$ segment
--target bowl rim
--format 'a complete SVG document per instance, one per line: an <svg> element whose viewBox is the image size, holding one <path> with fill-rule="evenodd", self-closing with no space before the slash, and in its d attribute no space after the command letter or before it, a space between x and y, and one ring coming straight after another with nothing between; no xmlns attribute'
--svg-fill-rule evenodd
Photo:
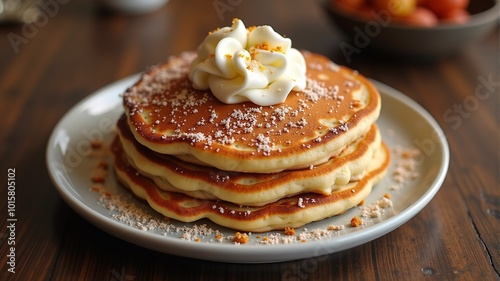
<svg viewBox="0 0 500 281"><path fill-rule="evenodd" d="M389 28L403 30L428 31L450 30L466 28L473 27L486 24L497 21L500 17L500 0L494 0L493 6L488 9L475 14L471 14L469 22L462 24L444 23L440 23L436 26L432 27L428 27L414 26L397 23L390 23L383 28ZM341 13L330 5L330 1L324 0L319 0L322 5L329 11L337 15L359 23L363 23L365 24L370 21L367 21L359 18L354 15L346 13Z"/></svg>

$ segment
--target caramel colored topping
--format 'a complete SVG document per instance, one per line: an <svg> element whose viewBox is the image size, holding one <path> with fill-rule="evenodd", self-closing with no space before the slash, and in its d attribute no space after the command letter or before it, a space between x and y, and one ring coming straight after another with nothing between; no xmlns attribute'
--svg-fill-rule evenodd
<svg viewBox="0 0 500 281"><path fill-rule="evenodd" d="M285 227L284 232L285 235L295 235L295 229L291 227Z"/></svg>
<svg viewBox="0 0 500 281"><path fill-rule="evenodd" d="M352 218L350 222L351 226L353 227L357 227L362 224L362 221L356 216Z"/></svg>
<svg viewBox="0 0 500 281"><path fill-rule="evenodd" d="M248 235L244 233L236 232L234 239L235 244L236 243L243 244L247 243L249 239Z"/></svg>

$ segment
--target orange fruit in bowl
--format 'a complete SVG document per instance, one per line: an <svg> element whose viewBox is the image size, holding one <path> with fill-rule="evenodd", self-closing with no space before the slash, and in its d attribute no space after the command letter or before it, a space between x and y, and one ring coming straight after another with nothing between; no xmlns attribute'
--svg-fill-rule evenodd
<svg viewBox="0 0 500 281"><path fill-rule="evenodd" d="M373 0L373 4L376 9L381 10L387 11L394 15L395 16L407 16L413 13L415 10L417 6L417 0Z"/></svg>

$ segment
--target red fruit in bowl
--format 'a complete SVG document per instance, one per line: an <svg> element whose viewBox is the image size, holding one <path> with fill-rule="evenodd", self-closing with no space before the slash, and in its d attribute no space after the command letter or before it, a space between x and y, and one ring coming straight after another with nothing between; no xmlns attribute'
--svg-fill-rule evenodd
<svg viewBox="0 0 500 281"><path fill-rule="evenodd" d="M465 10L461 9L454 9L456 10L452 10L445 12L447 13L442 14L441 18L442 22L456 24L464 24L468 22L470 18L470 14Z"/></svg>
<svg viewBox="0 0 500 281"><path fill-rule="evenodd" d="M433 27L439 24L439 20L437 17L433 12L426 8L422 7L417 7L413 13L411 15L404 17L399 18L398 20L403 23L408 25L422 27Z"/></svg>
<svg viewBox="0 0 500 281"><path fill-rule="evenodd" d="M469 0L431 0L427 1L426 6L440 17L444 16L447 12L454 10L458 10L460 9L465 10L469 4Z"/></svg>

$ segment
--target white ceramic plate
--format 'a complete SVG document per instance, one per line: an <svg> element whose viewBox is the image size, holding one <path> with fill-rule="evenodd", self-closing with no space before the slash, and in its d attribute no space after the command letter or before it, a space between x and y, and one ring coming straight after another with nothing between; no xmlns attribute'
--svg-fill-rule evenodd
<svg viewBox="0 0 500 281"><path fill-rule="evenodd" d="M420 212L431 200L439 189L446 175L449 161L449 152L447 142L441 129L429 113L411 99L393 89L378 82L374 81L382 96L382 112L378 123L384 140L392 150L398 146L405 148L416 147L422 151L415 171L420 175L394 191L391 173L397 160L394 156L387 177L375 187L366 201L366 206L380 199L384 194L390 193L393 206L384 210L381 217L370 219L364 219L364 225L355 228L348 226L350 219L361 214L360 207L353 208L342 215L309 224L302 228L296 229L297 233L309 232L315 229L324 229L331 225L347 225L343 230L329 232L330 236L316 240L310 239L304 243L298 242L294 243L265 245L259 244L260 238L280 232L257 234L250 234L250 243L237 245L228 239L221 242L206 236L199 242L181 239L178 232L165 233L154 229L145 231L121 222L112 217L111 212L98 202L99 193L91 190L90 176L95 160L90 156L90 141L96 139L109 143L114 135L113 126L122 111L120 94L138 79L138 74L114 83L94 93L73 107L60 121L55 128L49 140L47 148L47 165L49 173L57 190L70 207L93 224L115 236L135 244L161 252L187 257L214 261L248 263L274 262L306 258L320 258L324 255L361 245L388 233L400 226ZM107 190L113 194L128 194L116 182L113 173L109 173L105 185ZM210 227L218 230L226 237L234 235L235 231L217 226L207 221L203 221L196 224L206 224ZM154 211L141 202L131 198L132 202L160 219ZM172 221L175 226L191 226L195 225Z"/></svg>

